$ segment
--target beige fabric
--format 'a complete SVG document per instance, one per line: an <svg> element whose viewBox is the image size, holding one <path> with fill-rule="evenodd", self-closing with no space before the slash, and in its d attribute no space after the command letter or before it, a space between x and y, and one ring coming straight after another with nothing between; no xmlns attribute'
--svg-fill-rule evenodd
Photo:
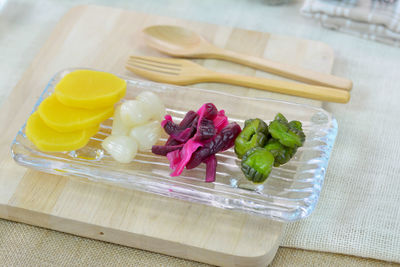
<svg viewBox="0 0 400 267"><path fill-rule="evenodd" d="M155 253L75 236L50 230L4 220L0 220L0 266L22 266L26 267L37 266L66 266L70 267L77 266L94 266L98 267L105 266L191 266L212 266L209 265ZM287 267L294 266L338 266L380 266L384 267L389 266L398 266L394 264L376 260L359 258L335 254L308 251L286 248L280 248L278 251L274 260L270 266L275 267L283 266Z"/></svg>
<svg viewBox="0 0 400 267"><path fill-rule="evenodd" d="M368 39L382 42L396 46L400 46L400 1L393 1L383 0L379 1L367 0L345 0L341 1L331 0L306 0L301 10L302 13L306 16L314 18L319 21L323 26L362 37Z"/></svg>
<svg viewBox="0 0 400 267"><path fill-rule="evenodd" d="M372 259L365 258L361 258L350 256L338 254L326 253L314 251L310 251L298 249L288 248L280 248L278 251L274 260L270 266L273 267L314 267L331 266L360 267L375 267L379 266L380 267L399 266L399 264L386 262L381 261Z"/></svg>
<svg viewBox="0 0 400 267"><path fill-rule="evenodd" d="M292 247L340 253L391 261L400 262L400 147L400 89L398 81L400 74L400 49L382 45L381 49L371 50L368 42L360 42L357 47L359 53L350 47L343 47L341 53L346 54L346 64L340 64L340 71L346 72L349 78L356 77L351 95L352 99L347 105L328 104L324 107L333 112L338 121L339 130L328 168L319 202L313 214L304 220L288 225L282 245ZM381 69L377 74L375 66Z"/></svg>

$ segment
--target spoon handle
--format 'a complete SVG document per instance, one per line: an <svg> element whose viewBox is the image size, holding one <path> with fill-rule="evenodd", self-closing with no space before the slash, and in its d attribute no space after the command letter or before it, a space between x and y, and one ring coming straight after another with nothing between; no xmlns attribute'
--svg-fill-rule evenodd
<svg viewBox="0 0 400 267"><path fill-rule="evenodd" d="M311 84L333 87L350 91L352 88L352 81L348 79L314 71L296 66L273 61L264 58L260 58L239 53L229 50L221 49L213 46L213 53L209 57L226 60L248 66L291 79Z"/></svg>
<svg viewBox="0 0 400 267"><path fill-rule="evenodd" d="M323 101L342 103L347 103L350 98L350 93L347 91L335 88L305 84L301 83L278 80L274 80L265 78L230 74L221 73L210 71L204 75L204 81L224 83L265 90L273 92L291 95L313 99Z"/></svg>

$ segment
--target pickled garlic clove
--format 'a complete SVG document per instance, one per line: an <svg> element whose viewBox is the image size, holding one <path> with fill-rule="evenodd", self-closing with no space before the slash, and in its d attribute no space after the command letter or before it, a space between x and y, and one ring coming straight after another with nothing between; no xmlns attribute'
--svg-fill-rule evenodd
<svg viewBox="0 0 400 267"><path fill-rule="evenodd" d="M126 136L111 135L104 139L102 143L102 147L117 161L121 163L127 163L131 162L137 153L138 147L136 140L130 137Z"/></svg>
<svg viewBox="0 0 400 267"><path fill-rule="evenodd" d="M146 103L136 100L129 100L122 103L120 110L120 115L123 123L128 127L132 127L134 126L143 124L151 120L152 114L152 106Z"/></svg>
<svg viewBox="0 0 400 267"><path fill-rule="evenodd" d="M152 119L161 121L166 113L166 110L164 105L160 98L154 93L150 91L144 91L139 94L136 98L138 101L148 104L151 108L151 117Z"/></svg>
<svg viewBox="0 0 400 267"><path fill-rule="evenodd" d="M126 136L128 135L131 128L132 127L128 127L123 121L121 117L121 105L123 104L121 104L116 107L113 118L112 131L111 135L119 135Z"/></svg>
<svg viewBox="0 0 400 267"><path fill-rule="evenodd" d="M161 127L160 122L156 121L153 121L133 128L130 132L129 136L133 138L138 142L140 152L141 151L146 151L151 149L154 144L156 144L161 134Z"/></svg>

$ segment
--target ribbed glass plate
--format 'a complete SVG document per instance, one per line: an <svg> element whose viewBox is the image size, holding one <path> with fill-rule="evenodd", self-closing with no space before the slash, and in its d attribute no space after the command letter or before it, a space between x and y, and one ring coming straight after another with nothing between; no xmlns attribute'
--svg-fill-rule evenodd
<svg viewBox="0 0 400 267"><path fill-rule="evenodd" d="M337 132L337 123L331 114L320 108L268 99L259 99L237 96L219 92L187 87L181 87L144 81L129 80L123 77L128 83L126 99L133 99L139 92L147 90L156 92L163 99L168 111L176 121L180 121L188 110L197 110L203 103L212 102L220 109L224 109L230 121L237 121L242 127L245 119L258 117L268 122L280 111L290 120L298 120L302 122L306 137L305 143L290 162L278 168L274 168L266 182L262 185L254 186L245 179L239 167L240 162L231 149L217 155L218 162L216 182L212 183L205 183L205 166L201 165L193 170L185 170L180 177L170 177L170 168L166 157L157 156L150 152L140 153L131 164L119 164L101 149L101 141L110 134L112 119L103 122L99 133L92 138L86 147L76 151L60 153L45 153L37 150L33 144L26 138L24 124L12 144L12 155L17 163L46 172L61 175L74 175L97 181L153 193L221 208L252 213L281 221L294 221L308 216L313 210L317 202L334 142ZM51 79L34 108L34 111L43 99L53 92L55 86L62 77L75 69L60 71ZM167 138L166 134L159 140L159 144L163 144Z"/></svg>

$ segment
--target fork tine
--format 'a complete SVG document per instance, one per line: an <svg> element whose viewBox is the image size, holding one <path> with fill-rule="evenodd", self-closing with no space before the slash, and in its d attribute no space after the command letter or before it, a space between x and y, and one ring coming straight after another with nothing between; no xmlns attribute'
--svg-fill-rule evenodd
<svg viewBox="0 0 400 267"><path fill-rule="evenodd" d="M164 82L164 80L160 79L161 75L154 75L156 74L152 71L145 70L141 68L139 68L128 63L125 67L129 70L138 75L149 79L152 80L158 81L160 82ZM157 78L159 79L154 79Z"/></svg>
<svg viewBox="0 0 400 267"><path fill-rule="evenodd" d="M181 61L186 61L188 60L180 59L164 58L160 57L142 56L130 56L130 59L145 61L152 63L160 64L172 67L180 67L181 65Z"/></svg>
<svg viewBox="0 0 400 267"><path fill-rule="evenodd" d="M178 75L180 70L179 69L175 69L167 68L153 64L150 64L146 62L136 61L138 60L131 60L131 59L127 61L127 65L128 65L132 67L139 68L150 72L159 73L170 75Z"/></svg>
<svg viewBox="0 0 400 267"><path fill-rule="evenodd" d="M201 73L205 71L204 68L199 65L188 60L182 59L163 58L142 56L131 56L127 62L126 68L136 74L155 81L183 85L194 84L192 83L200 81L198 73Z"/></svg>
<svg viewBox="0 0 400 267"><path fill-rule="evenodd" d="M127 63L125 67L130 71L138 75L151 80L159 82L174 83L178 83L179 81L178 79L179 75L172 73L168 73L162 72L152 69L143 68L142 66L137 66L130 64L132 63Z"/></svg>
<svg viewBox="0 0 400 267"><path fill-rule="evenodd" d="M131 58L127 60L129 61L127 62L131 62L131 63L143 65L148 67L151 68L156 67L154 68L162 69L175 72L178 72L182 69L178 66L167 65L162 63L156 62L152 60L144 60L140 58Z"/></svg>

